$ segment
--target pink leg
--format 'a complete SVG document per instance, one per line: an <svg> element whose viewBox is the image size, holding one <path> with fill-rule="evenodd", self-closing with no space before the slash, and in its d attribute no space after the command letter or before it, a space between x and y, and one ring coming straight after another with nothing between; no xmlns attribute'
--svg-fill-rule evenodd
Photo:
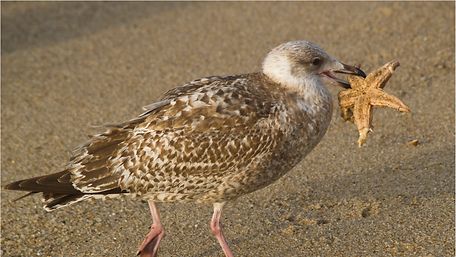
<svg viewBox="0 0 456 257"><path fill-rule="evenodd" d="M212 232L217 239L226 257L234 257L234 256L228 245L224 236L222 232L220 221L221 214L224 203L214 203L214 211L210 225L211 229Z"/></svg>
<svg viewBox="0 0 456 257"><path fill-rule="evenodd" d="M164 230L160 220L158 211L153 201L148 201L149 206L152 218L152 224L149 232L144 240L141 244L138 251L137 255L141 257L153 257L157 256L158 249L160 241L164 235Z"/></svg>

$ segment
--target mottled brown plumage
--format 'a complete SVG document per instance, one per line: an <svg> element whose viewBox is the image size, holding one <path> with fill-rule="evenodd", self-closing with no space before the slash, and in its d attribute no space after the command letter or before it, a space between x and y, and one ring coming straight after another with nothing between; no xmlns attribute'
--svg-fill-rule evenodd
<svg viewBox="0 0 456 257"><path fill-rule="evenodd" d="M47 190L63 188L70 190L60 193L72 193L81 197L80 191L86 193L84 199L110 190L157 201L166 202L190 200L201 202L216 202L229 200L267 185L274 181L296 164L320 140L314 140L309 144L300 144L314 137L321 137L329 123L329 114L331 110L331 102L327 98L324 106L317 107L328 114L324 120L317 120L309 114L300 110L296 103L297 93L292 91L284 93L278 85L261 73L254 73L245 75L226 77L213 77L197 80L166 93L159 103L165 102L148 110L137 118L119 125L111 125L106 132L94 136L85 144L75 150L66 170L57 174L66 179L57 178L53 175L38 179L34 190L39 191L44 189L37 184L44 179L53 179L54 184L44 184ZM16 187L30 190L32 179L14 184ZM45 208L52 209L64 205L58 204L52 206L48 204ZM299 148L291 151L287 148L293 144ZM48 195L48 200L55 204L53 197ZM13 188L12 184L6 188Z"/></svg>
<svg viewBox="0 0 456 257"><path fill-rule="evenodd" d="M76 149L65 170L54 174L15 182L5 187L9 189L43 193L46 209L51 210L90 198L116 197L122 194L148 200L153 220L151 230L139 249L141 256L155 256L159 242L164 234L154 202L194 201L214 203L214 215L210 226L227 257L232 255L219 226L222 205L227 201L264 187L274 182L293 167L318 144L329 126L332 110L332 100L323 83L335 83L333 72L355 73L364 76L362 71L340 63L315 45L304 40L284 44L271 51L265 59L262 72L234 76L202 78L170 90L158 101L145 107L145 112L132 120L118 124L108 125L105 132L92 136L87 142Z"/></svg>

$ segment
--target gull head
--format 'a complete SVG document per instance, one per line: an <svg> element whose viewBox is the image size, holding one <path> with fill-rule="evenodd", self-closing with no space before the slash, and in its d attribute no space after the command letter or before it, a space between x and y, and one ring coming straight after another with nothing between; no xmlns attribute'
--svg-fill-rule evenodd
<svg viewBox="0 0 456 257"><path fill-rule="evenodd" d="M280 45L270 51L264 60L262 70L264 74L274 81L287 87L299 89L311 82L318 82L313 84L325 84L338 85L346 88L350 88L350 84L346 81L337 77L336 73L341 73L359 76L366 78L365 73L359 68L341 63L315 44L307 41L292 41Z"/></svg>

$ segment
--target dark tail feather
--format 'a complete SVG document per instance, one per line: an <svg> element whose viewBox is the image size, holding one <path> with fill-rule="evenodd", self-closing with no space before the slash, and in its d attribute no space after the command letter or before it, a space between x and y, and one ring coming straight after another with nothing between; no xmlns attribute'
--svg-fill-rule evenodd
<svg viewBox="0 0 456 257"><path fill-rule="evenodd" d="M40 193L38 192L30 192L26 194L13 200L13 202L19 201L20 200L24 198L33 194Z"/></svg>
<svg viewBox="0 0 456 257"><path fill-rule="evenodd" d="M94 193L86 194L81 192L77 194L63 194L47 193L43 193L44 200L45 204L44 208L48 211L51 211L56 209L62 207L93 197L111 195L111 196L115 195L119 195L126 192L119 188L114 189L98 193Z"/></svg>
<svg viewBox="0 0 456 257"><path fill-rule="evenodd" d="M18 181L9 184L3 187L9 190L29 191L30 192L14 200L16 201L36 193L43 193L44 200L45 204L44 208L49 211L78 202L85 199L96 196L111 195L118 195L116 194L126 193L119 188L113 189L97 193L86 194L73 187L71 180L70 173L65 171L52 174Z"/></svg>
<svg viewBox="0 0 456 257"><path fill-rule="evenodd" d="M63 194L47 193L43 193L44 201L45 205L44 207L47 211L51 211L80 201L83 200L89 196L84 195L83 193L75 194Z"/></svg>
<svg viewBox="0 0 456 257"><path fill-rule="evenodd" d="M70 180L70 173L67 171L60 172L48 175L31 178L14 182L7 185L3 188L10 190L16 190L32 192L45 192L54 193L69 194L82 193L73 187Z"/></svg>

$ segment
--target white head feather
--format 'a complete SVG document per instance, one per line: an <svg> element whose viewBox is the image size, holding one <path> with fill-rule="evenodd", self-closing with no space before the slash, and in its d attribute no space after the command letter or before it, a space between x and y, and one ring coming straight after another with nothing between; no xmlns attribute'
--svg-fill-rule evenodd
<svg viewBox="0 0 456 257"><path fill-rule="evenodd" d="M339 69L343 68L342 64L334 58L330 56L322 49L318 46L308 41L292 41L280 45L270 51L264 60L262 70L264 74L274 81L289 89L294 89L298 91L306 90L310 86L318 85L323 87L323 84L328 83L327 76L322 75L324 71L332 69Z"/></svg>

